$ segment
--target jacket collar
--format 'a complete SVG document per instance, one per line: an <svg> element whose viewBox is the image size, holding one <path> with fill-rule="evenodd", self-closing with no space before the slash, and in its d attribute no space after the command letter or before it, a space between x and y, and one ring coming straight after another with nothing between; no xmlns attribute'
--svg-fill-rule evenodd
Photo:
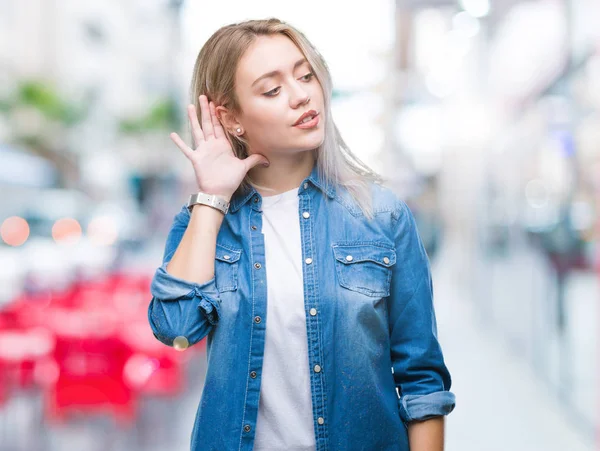
<svg viewBox="0 0 600 451"><path fill-rule="evenodd" d="M317 164L315 163L309 176L300 184L299 191L300 192L304 189L308 189L308 186L312 185L320 190L330 198L334 198L336 193L336 188L331 184L327 184L322 176L322 173ZM238 190L232 197L230 204L229 212L234 213L236 212L256 194L258 194L257 190L251 186L245 191Z"/></svg>

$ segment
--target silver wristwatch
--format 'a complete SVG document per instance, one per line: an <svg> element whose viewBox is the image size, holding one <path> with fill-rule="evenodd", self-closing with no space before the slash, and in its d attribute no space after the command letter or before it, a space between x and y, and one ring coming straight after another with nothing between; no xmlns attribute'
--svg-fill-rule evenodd
<svg viewBox="0 0 600 451"><path fill-rule="evenodd" d="M199 192L191 195L188 202L187 207L191 214L192 206L198 204L207 205L216 209L220 211L224 214L227 214L229 207L230 203L226 199L221 196Z"/></svg>

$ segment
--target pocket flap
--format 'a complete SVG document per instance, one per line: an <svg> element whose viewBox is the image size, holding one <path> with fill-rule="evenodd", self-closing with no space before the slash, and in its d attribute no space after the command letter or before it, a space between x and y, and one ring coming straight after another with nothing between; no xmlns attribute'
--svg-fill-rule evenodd
<svg viewBox="0 0 600 451"><path fill-rule="evenodd" d="M239 260L241 255L241 249L233 249L217 243L216 248L215 258L220 261L228 263L233 263Z"/></svg>
<svg viewBox="0 0 600 451"><path fill-rule="evenodd" d="M381 244L376 244L372 243L366 244L364 243L358 244L333 244L334 255L337 261L348 265L360 262L369 261L379 264L386 267L390 267L396 263L396 253L394 248Z"/></svg>

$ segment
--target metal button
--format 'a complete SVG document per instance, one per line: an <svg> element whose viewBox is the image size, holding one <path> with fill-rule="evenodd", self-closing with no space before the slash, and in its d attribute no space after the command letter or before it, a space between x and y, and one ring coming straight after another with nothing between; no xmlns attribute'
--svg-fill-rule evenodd
<svg viewBox="0 0 600 451"><path fill-rule="evenodd" d="M321 369L320 365L315 365L314 368L314 372L318 373L322 370Z"/></svg>
<svg viewBox="0 0 600 451"><path fill-rule="evenodd" d="M177 350L183 351L189 347L189 343L188 339L184 336L177 336L173 341L173 347Z"/></svg>
<svg viewBox="0 0 600 451"><path fill-rule="evenodd" d="M313 258L308 257L310 258L306 258L305 261L306 264L311 264L313 260L311 259Z"/></svg>
<svg viewBox="0 0 600 451"><path fill-rule="evenodd" d="M226 260L229 260L231 257L229 255L225 255L222 257Z"/></svg>
<svg viewBox="0 0 600 451"><path fill-rule="evenodd" d="M347 262L348 260L349 262L353 260L353 259L352 255L347 255L346 258Z"/></svg>
<svg viewBox="0 0 600 451"><path fill-rule="evenodd" d="M390 259L388 257L384 257L383 260L383 261L385 264L389 264L390 263Z"/></svg>
<svg viewBox="0 0 600 451"><path fill-rule="evenodd" d="M319 425L323 425L324 423L324 419L323 417L319 417L317 420L317 421Z"/></svg>
<svg viewBox="0 0 600 451"><path fill-rule="evenodd" d="M261 264L257 262L257 263L254 264L255 269L259 269L263 266Z"/></svg>
<svg viewBox="0 0 600 451"><path fill-rule="evenodd" d="M256 229L257 231L257 226L253 225L252 224L251 229L255 231Z"/></svg>
<svg viewBox="0 0 600 451"><path fill-rule="evenodd" d="M307 189L308 187L308 183L305 182L303 185L304 189Z"/></svg>
<svg viewBox="0 0 600 451"><path fill-rule="evenodd" d="M255 379L257 375L256 371L251 371L250 373L250 377L254 379L254 377Z"/></svg>
<svg viewBox="0 0 600 451"><path fill-rule="evenodd" d="M310 217L310 213L308 212L303 212L302 216L305 218L309 218Z"/></svg>
<svg viewBox="0 0 600 451"><path fill-rule="evenodd" d="M259 316L255 316L254 320L257 324L261 322L261 317Z"/></svg>
<svg viewBox="0 0 600 451"><path fill-rule="evenodd" d="M253 200L254 203L258 203L258 199L259 201L258 197L254 197Z"/></svg>
<svg viewBox="0 0 600 451"><path fill-rule="evenodd" d="M310 311L310 315L312 316L316 316L317 312L318 311L314 308L311 308Z"/></svg>
<svg viewBox="0 0 600 451"><path fill-rule="evenodd" d="M246 432L250 432L251 428L251 426L249 425L245 425L244 427L244 431Z"/></svg>

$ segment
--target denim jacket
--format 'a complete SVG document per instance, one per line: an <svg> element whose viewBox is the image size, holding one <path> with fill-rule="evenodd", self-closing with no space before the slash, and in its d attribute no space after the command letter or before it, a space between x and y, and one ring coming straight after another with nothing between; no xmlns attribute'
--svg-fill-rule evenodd
<svg viewBox="0 0 600 451"><path fill-rule="evenodd" d="M438 340L429 261L418 233L413 215L406 204L385 187L371 183L375 217L369 221L343 187L324 185L316 165L298 189L308 353L316 451L409 451L407 428L409 422L448 414L454 409L455 397L450 390L451 380ZM218 234L214 278L200 284L174 277L166 272L166 267L181 240L191 215L184 204L176 216L168 235L162 263L152 279L148 320L157 339L172 347L174 342L192 345L207 337L207 373L191 437L191 450L208 451L252 450L259 403L267 310L267 288L260 194L252 188L245 193L235 192Z"/></svg>

